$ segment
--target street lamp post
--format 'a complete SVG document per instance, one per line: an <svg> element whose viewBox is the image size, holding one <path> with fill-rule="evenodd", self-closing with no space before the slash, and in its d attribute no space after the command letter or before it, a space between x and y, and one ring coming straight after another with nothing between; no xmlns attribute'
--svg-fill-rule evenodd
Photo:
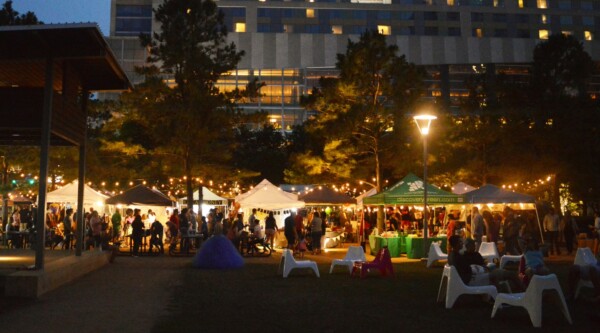
<svg viewBox="0 0 600 333"><path fill-rule="evenodd" d="M428 186L427 185L427 136L429 133L432 121L438 118L433 115L418 115L413 117L421 134L423 138L423 162L424 166L423 179L424 192L423 205L424 209L423 210L423 254L427 256L428 250L428 221L429 217L427 205Z"/></svg>

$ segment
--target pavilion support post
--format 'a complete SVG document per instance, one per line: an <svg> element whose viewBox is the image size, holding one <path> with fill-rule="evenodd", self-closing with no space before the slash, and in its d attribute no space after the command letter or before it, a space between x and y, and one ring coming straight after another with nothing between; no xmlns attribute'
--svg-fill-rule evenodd
<svg viewBox="0 0 600 333"><path fill-rule="evenodd" d="M82 91L82 108L86 121L83 140L79 146L78 192L77 201L77 206L76 221L77 225L76 232L76 247L75 256L81 256L84 243L84 235L85 231L84 222L84 196L86 156L87 128L87 111L88 91Z"/></svg>
<svg viewBox="0 0 600 333"><path fill-rule="evenodd" d="M54 60L51 56L46 59L45 76L45 80L43 108L40 156L40 162L38 200L38 205L37 214L35 222L36 237L35 246L35 269L40 270L44 269L45 228L46 224L47 181L48 177L49 156L53 99L54 69Z"/></svg>

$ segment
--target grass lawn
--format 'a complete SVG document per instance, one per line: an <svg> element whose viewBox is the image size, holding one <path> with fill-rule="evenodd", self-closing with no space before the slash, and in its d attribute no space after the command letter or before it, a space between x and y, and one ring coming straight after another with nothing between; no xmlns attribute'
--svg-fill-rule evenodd
<svg viewBox="0 0 600 333"><path fill-rule="evenodd" d="M168 309L154 328L154 332L185 332L193 330L203 332L431 332L517 332L540 331L533 328L527 313L523 308L511 308L501 309L494 319L490 319L492 304L483 301L481 297L469 295L461 296L452 309L447 310L442 303L435 303L442 271L441 265L428 269L423 262L394 263L395 277L383 278L373 271L366 279L352 278L339 266L333 274L328 274L330 258L319 258L320 278L316 278L311 271L293 271L286 280L277 273L279 255L271 257L246 259L246 265L243 269L224 271L195 269L190 266L184 269L182 284L174 289ZM574 325L569 325L558 307L553 303L553 297L545 297L542 326L543 332L597 332L599 323L589 317L600 310L597 304L577 302L570 306ZM549 263L550 270L557 274L565 292L567 274L570 263Z"/></svg>

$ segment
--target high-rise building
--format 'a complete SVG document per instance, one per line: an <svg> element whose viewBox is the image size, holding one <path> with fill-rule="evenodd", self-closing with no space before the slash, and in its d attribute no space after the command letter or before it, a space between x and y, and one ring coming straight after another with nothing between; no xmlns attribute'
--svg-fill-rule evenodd
<svg viewBox="0 0 600 333"><path fill-rule="evenodd" d="M469 75L483 71L492 75L502 73L517 81L527 79L535 45L555 33L571 34L583 43L585 49L596 62L600 62L600 1L583 0L320 0L218 0L217 5L224 12L230 40L246 53L236 70L219 82L220 89L242 88L255 77L267 84L260 92L264 95L252 103L243 104L243 108L250 111L260 109L268 112L273 123L286 129L306 119L307 113L299 104L299 98L317 84L320 76L335 76L336 53L345 53L348 39L357 40L366 29L375 29L388 36L388 43L398 45L401 54L405 54L408 61L425 67L428 73L426 98L439 98L450 107L457 107L460 99L468 94L464 82ZM146 54L137 37L140 33L150 33L161 27L153 20L152 8L156 8L163 0L111 0L111 22L109 42L133 83L140 81L133 71L133 67L144 63ZM588 90L594 97L600 98L600 73L595 73Z"/></svg>

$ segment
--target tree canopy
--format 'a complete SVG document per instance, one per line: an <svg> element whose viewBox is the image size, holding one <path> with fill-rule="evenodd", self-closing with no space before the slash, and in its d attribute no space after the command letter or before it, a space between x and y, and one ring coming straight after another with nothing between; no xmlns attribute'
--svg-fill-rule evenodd
<svg viewBox="0 0 600 333"><path fill-rule="evenodd" d="M355 42L349 39L346 54L338 54L336 66L340 73L338 78L320 79L321 86L304 99L304 104L307 108L317 111L318 115L308 124L307 131L321 143L321 147L312 147L316 150L303 153L296 161L311 174L332 176L341 181L358 177L370 181L375 178L374 186L381 191L382 171L386 166L398 167L400 161L395 154L406 148L401 145L408 143L405 130L410 122L407 115L415 106L422 89L423 72L416 66L407 62L404 55L398 55L398 46L388 45L384 36L375 31L367 31Z"/></svg>
<svg viewBox="0 0 600 333"><path fill-rule="evenodd" d="M9 0L5 2L0 10L0 26L7 25L28 25L43 24L43 22L38 20L37 16L33 12L29 11L24 14L21 14L17 11L13 9L12 5L13 1Z"/></svg>

